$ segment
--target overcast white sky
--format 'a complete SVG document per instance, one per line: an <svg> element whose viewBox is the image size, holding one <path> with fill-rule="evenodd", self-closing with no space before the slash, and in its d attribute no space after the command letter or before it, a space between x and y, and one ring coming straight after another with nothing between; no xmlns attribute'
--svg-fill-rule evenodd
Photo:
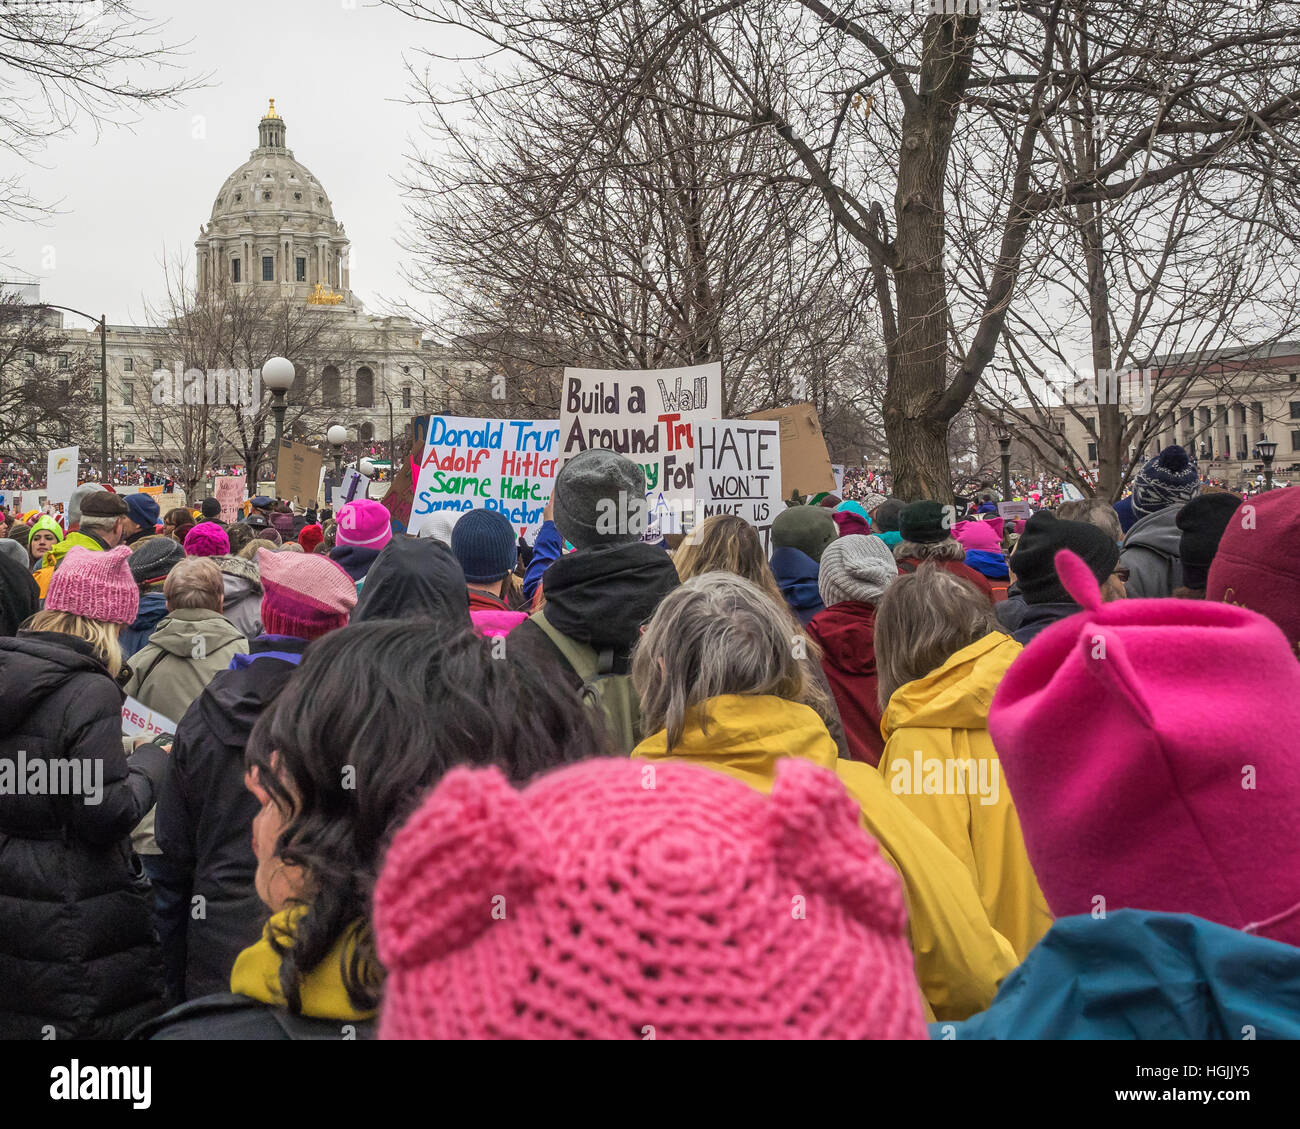
<svg viewBox="0 0 1300 1129"><path fill-rule="evenodd" d="M351 284L372 311L385 299L407 298L423 310L427 304L401 284L396 238L405 213L394 178L404 173L409 140L418 130L417 109L401 104L409 89L403 56L423 65L414 48L430 45L434 30L362 0L225 0L219 5L138 0L139 11L154 20L169 20L168 41L190 41L179 64L191 74L211 72L210 86L187 96L183 109L145 110L131 129L111 128L97 138L90 122L52 142L25 176L28 189L42 201L61 201L48 226L0 226L0 277L15 277L14 267L40 278L42 299L108 315L110 322L139 322L147 303L160 300L163 257L184 253L192 271L193 244L223 182L257 144L257 124L271 96L286 123L288 148L321 180L352 243ZM198 117L206 136L194 137Z"/></svg>

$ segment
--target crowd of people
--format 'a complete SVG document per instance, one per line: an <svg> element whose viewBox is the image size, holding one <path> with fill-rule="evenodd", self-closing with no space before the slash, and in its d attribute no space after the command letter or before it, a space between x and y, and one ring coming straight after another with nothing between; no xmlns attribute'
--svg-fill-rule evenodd
<svg viewBox="0 0 1300 1129"><path fill-rule="evenodd" d="M611 503L645 496L642 468L614 452L587 450L561 467L539 533L530 541L494 510L441 513L417 538L393 534L390 512L369 499L318 512L257 495L228 523L215 499L162 513L152 498L84 483L71 495L65 527L43 515L0 516L0 1038L229 1038L1172 1038L1300 1037L1300 764L1288 742L1300 719L1300 490L1244 498L1203 482L1191 453L1171 447L1143 464L1121 503L1058 500L1014 521L981 496L960 505L891 496L885 471L849 472L842 492L795 499L773 521L769 547L744 519L723 514L653 543L635 518L610 522Z"/></svg>

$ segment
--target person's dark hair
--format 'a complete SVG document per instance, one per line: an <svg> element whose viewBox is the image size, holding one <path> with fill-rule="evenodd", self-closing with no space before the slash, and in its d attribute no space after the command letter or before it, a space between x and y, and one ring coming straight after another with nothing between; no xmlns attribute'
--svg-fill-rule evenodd
<svg viewBox="0 0 1300 1129"><path fill-rule="evenodd" d="M225 527L230 545L230 555L237 555L249 542L253 540L257 531L245 523L233 523Z"/></svg>
<svg viewBox="0 0 1300 1129"><path fill-rule="evenodd" d="M280 986L291 1011L300 1011L300 977L316 967L348 930L357 930L341 970L351 1003L361 1011L377 1006L384 974L377 960L369 920L371 894L382 857L392 835L446 771L457 764L496 765L518 783L545 769L612 752L597 716L568 685L467 627L451 632L429 620L375 620L338 630L313 643L296 672L254 728L245 759L286 819L276 854L288 866L303 868L307 883L292 934L271 936L270 943L281 959Z"/></svg>
<svg viewBox="0 0 1300 1129"><path fill-rule="evenodd" d="M189 509L182 507L177 507L168 511L163 518L164 524L172 527L172 536L182 542L186 531L196 524L193 514Z"/></svg>

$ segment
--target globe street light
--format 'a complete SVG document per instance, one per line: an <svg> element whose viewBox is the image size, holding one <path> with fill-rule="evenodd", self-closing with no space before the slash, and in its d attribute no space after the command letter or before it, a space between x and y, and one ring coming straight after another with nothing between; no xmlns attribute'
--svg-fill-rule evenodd
<svg viewBox="0 0 1300 1129"><path fill-rule="evenodd" d="M341 477L341 448L347 439L347 429L341 425L336 424L330 427L325 435L333 449L335 478Z"/></svg>
<svg viewBox="0 0 1300 1129"><path fill-rule="evenodd" d="M283 433L283 422L287 406L285 398L285 394L291 387L295 378L295 367L291 361L282 357L272 357L262 366L261 375L264 384L273 394L272 410L275 421L275 447L277 462Z"/></svg>

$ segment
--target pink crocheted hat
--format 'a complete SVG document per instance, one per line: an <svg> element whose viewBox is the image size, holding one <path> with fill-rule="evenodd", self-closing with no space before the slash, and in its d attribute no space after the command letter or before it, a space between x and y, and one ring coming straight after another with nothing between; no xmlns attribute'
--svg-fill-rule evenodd
<svg viewBox="0 0 1300 1129"><path fill-rule="evenodd" d="M362 499L345 504L339 511L335 545L381 550L392 539L391 518L388 510L378 502L366 499Z"/></svg>
<svg viewBox="0 0 1300 1129"><path fill-rule="evenodd" d="M546 775L517 792L496 768L453 768L398 833L388 853L375 893L374 924L379 955L388 972L380 1021L380 1038L608 1039L926 1038L899 878L858 824L859 810L832 774L797 758L783 758L770 798L714 770L672 762L652 765L598 758Z"/></svg>
<svg viewBox="0 0 1300 1129"><path fill-rule="evenodd" d="M212 522L202 522L192 526L185 536L183 544L187 556L223 556L230 554L230 544L228 534L220 525Z"/></svg>
<svg viewBox="0 0 1300 1129"><path fill-rule="evenodd" d="M356 602L356 585L343 569L323 555L279 552L259 548L257 559L263 590L261 621L265 634L291 636L310 640L347 625L349 614Z"/></svg>
<svg viewBox="0 0 1300 1129"><path fill-rule="evenodd" d="M86 618L108 623L130 624L136 619L139 601L139 590L129 568L130 548L124 545L105 551L97 551L78 546L70 549L52 575L45 605L46 610L69 612Z"/></svg>
<svg viewBox="0 0 1300 1129"><path fill-rule="evenodd" d="M1096 577L1075 553L1062 549L1054 558L1062 584L1083 610L1046 628L1009 667L993 699L987 723L1018 812L1029 858L1049 906L1057 917L1092 912L1099 906L1185 913L1300 946L1300 762L1292 745L1300 724L1300 669L1281 631L1260 614L1227 604L1166 598L1101 601Z"/></svg>

